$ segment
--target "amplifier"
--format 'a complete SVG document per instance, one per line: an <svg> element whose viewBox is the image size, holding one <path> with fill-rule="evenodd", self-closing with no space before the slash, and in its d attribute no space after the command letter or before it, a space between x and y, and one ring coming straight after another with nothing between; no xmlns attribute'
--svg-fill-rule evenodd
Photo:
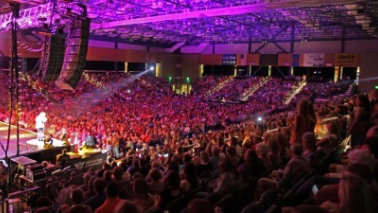
<svg viewBox="0 0 378 213"><path fill-rule="evenodd" d="M34 164L36 165L29 166L26 170L26 178L32 181L33 182L40 181L38 180L46 179L46 172L43 168L41 164Z"/></svg>

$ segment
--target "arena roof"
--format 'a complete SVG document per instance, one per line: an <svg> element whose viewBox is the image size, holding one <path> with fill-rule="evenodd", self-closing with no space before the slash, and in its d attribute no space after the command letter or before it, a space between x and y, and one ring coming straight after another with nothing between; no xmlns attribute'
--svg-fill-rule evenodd
<svg viewBox="0 0 378 213"><path fill-rule="evenodd" d="M184 44L217 43L229 43L263 41L315 40L369 38L378 37L378 1L374 0L256 0L52 0L6 0L0 2L0 30L7 30L11 19L11 9L8 2L17 2L21 4L20 16L18 22L21 29L33 29L40 28L45 23L49 24L52 31L63 26L67 32L70 20L83 12L83 8L77 4L85 4L88 17L92 19L91 28L91 35L122 39L131 42L147 42L153 44L163 44L172 45L180 42Z"/></svg>

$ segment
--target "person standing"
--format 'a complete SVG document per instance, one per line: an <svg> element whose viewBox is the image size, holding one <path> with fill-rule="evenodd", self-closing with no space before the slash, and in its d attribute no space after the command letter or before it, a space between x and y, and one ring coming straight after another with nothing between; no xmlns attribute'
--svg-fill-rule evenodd
<svg viewBox="0 0 378 213"><path fill-rule="evenodd" d="M36 118L35 120L36 122L36 128L38 132L37 139L38 137L38 141L42 141L44 140L45 124L47 121L46 113L45 112L41 112Z"/></svg>

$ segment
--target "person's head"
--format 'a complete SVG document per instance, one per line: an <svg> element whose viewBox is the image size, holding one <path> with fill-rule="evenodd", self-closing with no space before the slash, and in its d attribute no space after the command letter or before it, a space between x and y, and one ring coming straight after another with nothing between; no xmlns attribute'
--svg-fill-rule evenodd
<svg viewBox="0 0 378 213"><path fill-rule="evenodd" d="M36 208L34 212L37 213L51 213L52 211L47 207L38 207L37 210Z"/></svg>
<svg viewBox="0 0 378 213"><path fill-rule="evenodd" d="M144 200L148 199L148 185L145 179L141 178L138 178L133 181L133 189L134 197L138 200Z"/></svg>
<svg viewBox="0 0 378 213"><path fill-rule="evenodd" d="M357 95L355 100L355 104L357 107L361 107L369 111L370 111L370 104L369 100L367 96L362 94L358 94L360 95Z"/></svg>
<svg viewBox="0 0 378 213"><path fill-rule="evenodd" d="M350 164L359 163L367 165L371 170L372 171L374 171L375 165L374 157L373 156L369 151L360 149L354 149L348 153L348 163Z"/></svg>
<svg viewBox="0 0 378 213"><path fill-rule="evenodd" d="M83 190L79 189L81 188L77 188L75 189L71 192L70 197L73 203L73 204L78 205L83 203L84 199L84 194Z"/></svg>
<svg viewBox="0 0 378 213"><path fill-rule="evenodd" d="M316 137L314 133L312 132L306 132L302 135L301 139L302 139L304 149L313 151L314 150L316 149Z"/></svg>
<svg viewBox="0 0 378 213"><path fill-rule="evenodd" d="M236 174L237 172L234 162L231 158L227 157L219 164L219 166L221 173L234 173Z"/></svg>
<svg viewBox="0 0 378 213"><path fill-rule="evenodd" d="M367 147L370 153L373 155L375 159L378 159L378 145L377 140L378 142L378 137L367 137L366 139L365 137L364 143Z"/></svg>
<svg viewBox="0 0 378 213"><path fill-rule="evenodd" d="M66 155L67 151L66 149L63 149L62 152L63 155Z"/></svg>
<svg viewBox="0 0 378 213"><path fill-rule="evenodd" d="M209 163L209 154L205 151L201 151L200 153L200 157L201 163L205 164Z"/></svg>
<svg viewBox="0 0 378 213"><path fill-rule="evenodd" d="M44 169L46 169L48 166L48 162L47 161L43 161L41 164Z"/></svg>
<svg viewBox="0 0 378 213"><path fill-rule="evenodd" d="M158 170L160 169L152 168L149 172L148 176L154 181L159 181L162 177L161 172Z"/></svg>
<svg viewBox="0 0 378 213"><path fill-rule="evenodd" d="M366 182L367 184L371 184L374 180L373 172L371 171L369 167L363 164L359 163L349 164L346 170L348 172L352 174L357 176Z"/></svg>
<svg viewBox="0 0 378 213"><path fill-rule="evenodd" d="M213 145L211 149L212 156L219 156L220 152L220 147L217 145Z"/></svg>
<svg viewBox="0 0 378 213"><path fill-rule="evenodd" d="M138 209L135 203L127 200L123 200L125 201L120 202L117 206L114 212L119 213L141 213L138 210Z"/></svg>
<svg viewBox="0 0 378 213"><path fill-rule="evenodd" d="M188 213L197 213L201 212L206 213L213 213L214 211L214 206L210 201L203 199L193 199L188 205L187 210L188 208Z"/></svg>
<svg viewBox="0 0 378 213"><path fill-rule="evenodd" d="M118 196L119 192L120 189L119 189L118 185L114 182L110 182L106 188L105 191L108 198L114 198Z"/></svg>
<svg viewBox="0 0 378 213"><path fill-rule="evenodd" d="M269 152L269 148L267 144L265 143L260 143L256 145L256 153L257 153L259 157L265 157L267 156Z"/></svg>
<svg viewBox="0 0 378 213"><path fill-rule="evenodd" d="M293 155L297 157L298 157L302 156L303 152L303 147L299 144L294 144L290 146L290 150Z"/></svg>
<svg viewBox="0 0 378 213"><path fill-rule="evenodd" d="M103 175L104 179L104 180L108 181L111 180L112 172L111 170L106 170Z"/></svg>
<svg viewBox="0 0 378 213"><path fill-rule="evenodd" d="M334 134L338 135L339 133L339 129L340 129L339 125L339 121L335 120L332 121L331 121L327 124L327 128L328 132L329 135Z"/></svg>
<svg viewBox="0 0 378 213"><path fill-rule="evenodd" d="M258 161L258 157L256 151L254 150L248 149L250 150L247 150L244 156L244 158L245 162L250 163L256 163Z"/></svg>
<svg viewBox="0 0 378 213"><path fill-rule="evenodd" d="M340 201L339 205L340 209L340 212L347 213L353 213L357 212L372 213L373 211L372 205L373 207L372 198L370 192L367 186L366 182L357 176L347 172L348 173L344 173L339 183L339 189L338 193Z"/></svg>
<svg viewBox="0 0 378 213"><path fill-rule="evenodd" d="M231 157L235 157L236 155L236 148L233 146L227 146L226 151L227 156Z"/></svg>
<svg viewBox="0 0 378 213"><path fill-rule="evenodd" d="M192 159L192 157L190 153L186 152L183 156L183 163L185 164L186 163L190 163Z"/></svg>
<svg viewBox="0 0 378 213"><path fill-rule="evenodd" d="M180 188L180 180L179 173L176 171L171 170L170 169L164 178L164 183L166 187L172 189L176 189Z"/></svg>
<svg viewBox="0 0 378 213"><path fill-rule="evenodd" d="M36 202L36 207L49 207L51 205L50 200L46 197L39 197Z"/></svg>
<svg viewBox="0 0 378 213"><path fill-rule="evenodd" d="M373 102L378 101L378 91L377 89L373 89L369 91L369 98L370 102Z"/></svg>
<svg viewBox="0 0 378 213"><path fill-rule="evenodd" d="M196 168L193 163L187 163L184 165L183 174L184 177L194 188L197 187L198 179L197 171Z"/></svg>
<svg viewBox="0 0 378 213"><path fill-rule="evenodd" d="M306 99L300 99L302 100L298 101L297 106L297 110L298 114L307 116L309 113L309 101Z"/></svg>
<svg viewBox="0 0 378 213"><path fill-rule="evenodd" d="M116 166L115 168L114 166L113 172L113 176L114 176L116 180L118 180L122 179L122 178L124 171L122 167L118 166Z"/></svg>
<svg viewBox="0 0 378 213"><path fill-rule="evenodd" d="M93 183L93 187L96 194L99 194L104 193L105 187L106 189L106 184L104 180L100 178L96 178Z"/></svg>

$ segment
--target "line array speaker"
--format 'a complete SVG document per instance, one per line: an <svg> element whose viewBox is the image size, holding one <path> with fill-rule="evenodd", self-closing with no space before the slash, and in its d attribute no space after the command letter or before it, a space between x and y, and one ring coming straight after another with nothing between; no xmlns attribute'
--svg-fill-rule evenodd
<svg viewBox="0 0 378 213"><path fill-rule="evenodd" d="M90 19L86 18L84 19L78 19L74 20L70 29L67 40L66 48L62 70L58 79L55 83L59 88L67 90L74 90L80 80L83 70L85 67L86 58L88 47L89 36L90 24Z"/></svg>
<svg viewBox="0 0 378 213"><path fill-rule="evenodd" d="M45 36L44 49L44 51L42 51L42 59L40 65L40 72L38 73L42 73L42 77L43 81L56 81L58 78L61 72L62 67L64 58L65 44L65 39L63 35L54 35L50 36Z"/></svg>

